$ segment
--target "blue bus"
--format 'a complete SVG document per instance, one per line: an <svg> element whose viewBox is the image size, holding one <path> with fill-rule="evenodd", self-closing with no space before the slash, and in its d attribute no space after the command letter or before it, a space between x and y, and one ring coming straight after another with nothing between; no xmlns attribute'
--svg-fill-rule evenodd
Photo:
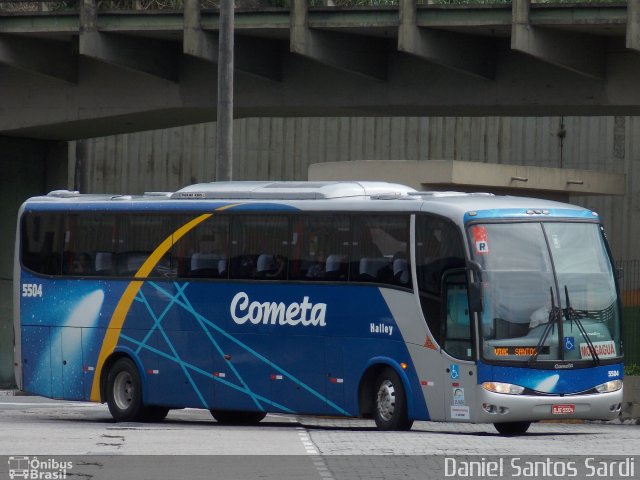
<svg viewBox="0 0 640 480"><path fill-rule="evenodd" d="M152 193L136 196L89 195L63 190L27 200L20 208L15 252L15 374L21 390L52 398L106 402L113 417L120 421L162 421L171 408L206 408L221 423L253 424L274 413L373 417L380 430L408 430L415 420L492 423L501 434L523 434L533 422L546 419L612 419L619 415L622 399L623 363L620 296L610 252L597 213L577 206L543 200L477 193L419 192L405 186L381 182L224 182L193 185L173 193Z"/></svg>

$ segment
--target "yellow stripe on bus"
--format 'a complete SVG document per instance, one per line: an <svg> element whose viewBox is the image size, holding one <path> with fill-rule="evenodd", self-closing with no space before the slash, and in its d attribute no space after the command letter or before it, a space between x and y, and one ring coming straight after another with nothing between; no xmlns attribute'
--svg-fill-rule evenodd
<svg viewBox="0 0 640 480"><path fill-rule="evenodd" d="M212 212L199 216L185 224L165 239L151 254L136 273L134 277L136 280L131 281L118 302L110 321L101 347L94 375L90 397L90 401L100 401L100 381L102 369L106 360L115 350L124 322L134 300L144 281L162 258L177 241L198 225L212 216ZM218 212L236 205L229 205L217 209Z"/></svg>

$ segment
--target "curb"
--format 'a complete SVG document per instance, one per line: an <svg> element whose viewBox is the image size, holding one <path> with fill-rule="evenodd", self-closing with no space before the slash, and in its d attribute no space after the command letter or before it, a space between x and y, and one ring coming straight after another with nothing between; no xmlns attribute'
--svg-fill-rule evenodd
<svg viewBox="0 0 640 480"><path fill-rule="evenodd" d="M0 397L5 396L29 396L29 394L25 392L19 390L5 389L0 389Z"/></svg>

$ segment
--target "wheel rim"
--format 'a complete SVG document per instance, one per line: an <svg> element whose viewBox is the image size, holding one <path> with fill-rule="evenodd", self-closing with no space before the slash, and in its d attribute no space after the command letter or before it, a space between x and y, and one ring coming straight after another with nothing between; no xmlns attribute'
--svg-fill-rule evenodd
<svg viewBox="0 0 640 480"><path fill-rule="evenodd" d="M116 377L114 382L113 395L114 401L116 405L120 410L124 410L128 409L132 402L135 394L135 389L133 384L132 377L129 372L120 372Z"/></svg>
<svg viewBox="0 0 640 480"><path fill-rule="evenodd" d="M392 419L395 409L395 389L391 381L387 379L382 382L377 393L377 408L380 418L385 421L389 421Z"/></svg>

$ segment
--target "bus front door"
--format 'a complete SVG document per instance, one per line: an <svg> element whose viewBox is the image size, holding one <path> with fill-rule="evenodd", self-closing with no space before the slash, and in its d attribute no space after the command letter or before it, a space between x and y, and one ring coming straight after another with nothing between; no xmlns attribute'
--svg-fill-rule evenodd
<svg viewBox="0 0 640 480"><path fill-rule="evenodd" d="M471 317L465 271L456 270L446 274L443 279L444 331L443 343L444 355L444 395L445 413L447 421L471 421L470 407L474 402L476 379L476 369L473 359Z"/></svg>

